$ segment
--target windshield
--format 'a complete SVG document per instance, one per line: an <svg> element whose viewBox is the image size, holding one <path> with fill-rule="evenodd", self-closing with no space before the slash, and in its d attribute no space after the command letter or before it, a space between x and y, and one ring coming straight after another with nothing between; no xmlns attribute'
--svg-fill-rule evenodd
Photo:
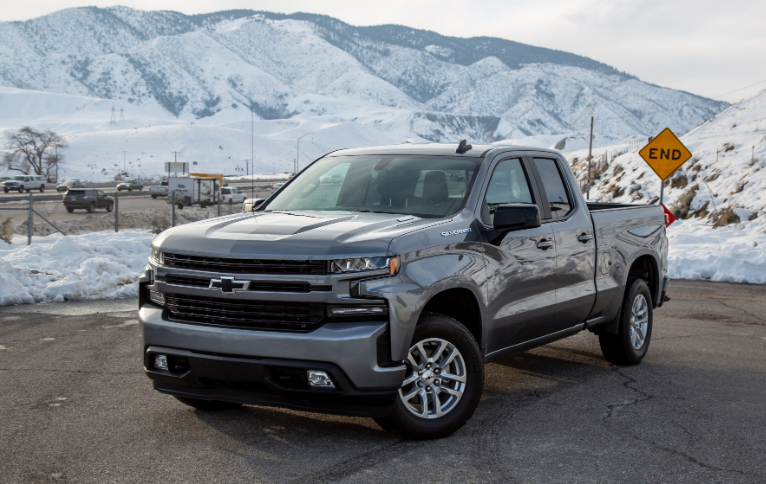
<svg viewBox="0 0 766 484"><path fill-rule="evenodd" d="M62 183L64 184L75 184L79 182L78 180L68 180L64 182Z"/></svg>
<svg viewBox="0 0 766 484"><path fill-rule="evenodd" d="M425 217L442 217L452 215L463 207L482 159L478 158L406 155L379 155L375 156L343 156L323 158L310 166L281 191L265 206L265 211L307 210L330 211L354 211L405 214L410 214Z"/></svg>
<svg viewBox="0 0 766 484"><path fill-rule="evenodd" d="M14 176L11 178L12 180L23 181L25 177L23 176Z"/></svg>

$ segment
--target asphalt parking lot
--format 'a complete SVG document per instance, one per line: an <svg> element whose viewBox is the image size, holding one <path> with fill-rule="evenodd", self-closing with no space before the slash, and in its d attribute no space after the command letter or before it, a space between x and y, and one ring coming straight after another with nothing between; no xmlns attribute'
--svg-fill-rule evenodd
<svg viewBox="0 0 766 484"><path fill-rule="evenodd" d="M203 413L182 405L173 398L155 393L141 368L135 300L63 303L0 308L0 482L226 482L517 482L766 482L766 287L703 282L672 281L670 291L674 299L655 313L655 326L648 355L641 365L621 369L603 361L596 337L589 332L489 364L482 402L468 424L448 439L424 442L405 441L383 431L372 420L254 407L220 413Z"/></svg>

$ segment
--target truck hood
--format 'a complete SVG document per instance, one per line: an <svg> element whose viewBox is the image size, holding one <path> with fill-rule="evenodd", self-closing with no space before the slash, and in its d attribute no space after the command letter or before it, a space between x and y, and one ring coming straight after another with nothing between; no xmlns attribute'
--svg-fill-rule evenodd
<svg viewBox="0 0 766 484"><path fill-rule="evenodd" d="M292 211L288 212L257 212L253 214L240 214L203 221L177 227L163 232L153 241L153 245L165 252L202 255L216 257L244 257L279 259L329 259L371 255L386 255L392 239L407 232L446 222L446 219L425 219L398 214L343 212Z"/></svg>

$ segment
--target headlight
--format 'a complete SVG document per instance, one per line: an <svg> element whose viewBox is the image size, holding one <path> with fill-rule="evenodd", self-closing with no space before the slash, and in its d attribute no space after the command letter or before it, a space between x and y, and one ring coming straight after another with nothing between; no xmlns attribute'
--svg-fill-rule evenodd
<svg viewBox="0 0 766 484"><path fill-rule="evenodd" d="M152 246L151 253L151 258L150 256L151 261L160 266L164 265L164 256L163 252Z"/></svg>
<svg viewBox="0 0 766 484"><path fill-rule="evenodd" d="M378 271L388 269L390 275L394 275L398 272L399 266L399 256L392 257L375 257L363 258L341 259L330 261L330 273L350 273L370 271Z"/></svg>

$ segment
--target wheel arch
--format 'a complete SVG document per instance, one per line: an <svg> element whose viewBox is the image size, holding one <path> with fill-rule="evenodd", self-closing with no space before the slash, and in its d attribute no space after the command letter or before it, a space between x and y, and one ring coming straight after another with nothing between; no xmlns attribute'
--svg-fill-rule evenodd
<svg viewBox="0 0 766 484"><path fill-rule="evenodd" d="M636 279L643 279L649 287L652 298L652 306L656 307L659 302L660 280L660 274L658 261L656 255L649 252L637 253L631 263L625 277L623 293L628 290L632 281Z"/></svg>
<svg viewBox="0 0 766 484"><path fill-rule="evenodd" d="M456 287L445 289L432 295L428 300L420 313L437 313L447 316L456 320L466 327L476 340L477 343L483 352L484 332L483 319L479 300L472 290L465 287Z"/></svg>

